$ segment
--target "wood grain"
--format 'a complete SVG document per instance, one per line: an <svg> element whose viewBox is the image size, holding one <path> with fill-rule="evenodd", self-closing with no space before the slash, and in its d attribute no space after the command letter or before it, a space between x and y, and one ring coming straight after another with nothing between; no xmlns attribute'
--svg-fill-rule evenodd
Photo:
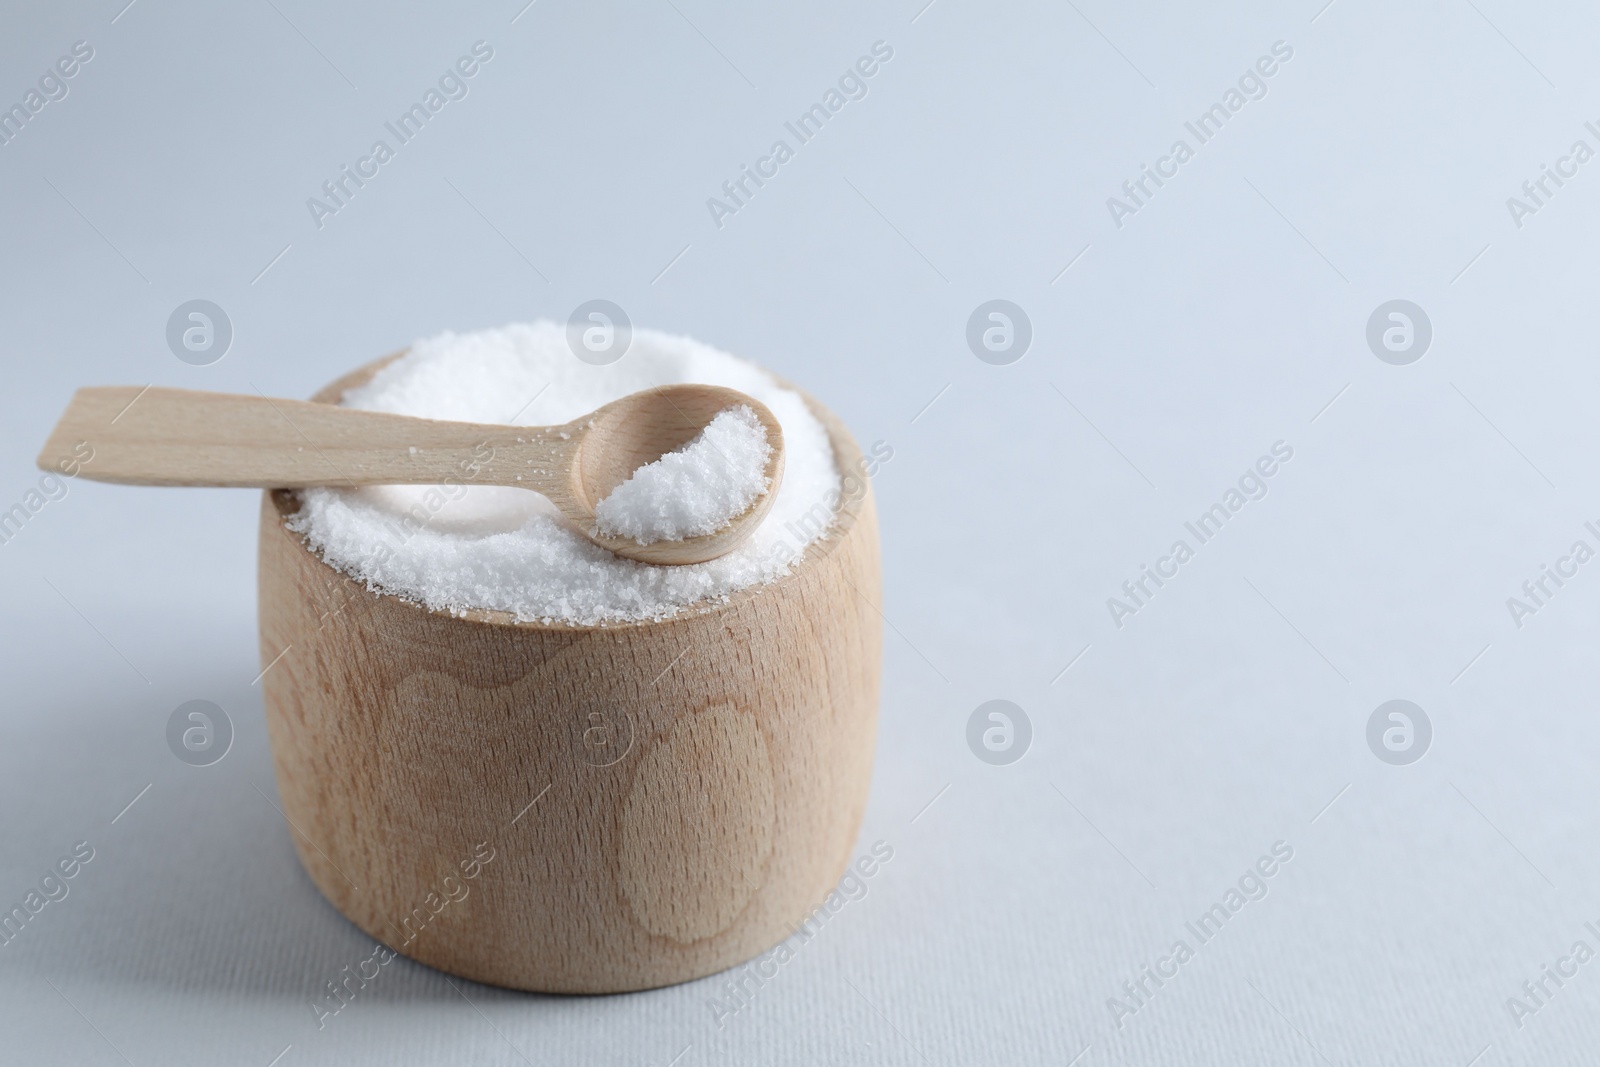
<svg viewBox="0 0 1600 1067"><path fill-rule="evenodd" d="M684 565L715 559L742 544L768 512L783 478L785 451L781 427L774 415L759 401L731 388L688 383L661 386L625 396L571 422L543 428L432 420L303 401L157 387L88 387L77 390L36 461L42 470L66 469L84 443L92 447L96 462L81 473L90 480L139 485L271 488L451 483L466 469L477 483L526 488L547 497L581 534L620 556L657 564ZM596 529L595 506L640 467L684 446L721 412L737 405L749 408L766 431L770 452L764 473L767 489L743 512L709 534L647 543L604 535Z"/></svg>
<svg viewBox="0 0 1600 1067"><path fill-rule="evenodd" d="M841 501L835 525L782 579L664 621L597 626L521 623L494 611L455 617L370 590L320 561L283 522L298 506L292 492L270 491L263 500L259 581L264 700L280 795L303 866L327 898L363 930L410 957L466 978L521 989L574 994L637 990L700 977L747 960L783 940L833 887L847 863L867 797L875 734L881 647L877 526L870 488ZM841 470L858 470L859 450L842 424L810 400L829 433ZM374 364L324 389L316 399L328 403L377 369ZM468 877L474 855L493 854Z"/></svg>

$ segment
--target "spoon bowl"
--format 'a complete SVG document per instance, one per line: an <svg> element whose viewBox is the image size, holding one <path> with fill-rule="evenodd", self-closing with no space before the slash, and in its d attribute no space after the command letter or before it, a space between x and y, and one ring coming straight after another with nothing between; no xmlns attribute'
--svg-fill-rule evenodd
<svg viewBox="0 0 1600 1067"><path fill-rule="evenodd" d="M638 392L606 405L578 422L583 428L571 465L574 518L594 542L624 557L663 565L702 562L726 554L751 534L770 509L783 475L785 454L781 426L768 408L737 390L709 385L679 384ZM640 468L688 445L720 412L741 406L749 406L764 429L771 449L764 472L767 487L746 510L712 533L680 540L663 540L642 544L632 538L606 536L595 529L595 507Z"/></svg>
<svg viewBox="0 0 1600 1067"><path fill-rule="evenodd" d="M752 534L775 500L784 468L782 429L768 407L735 389L697 384L673 384L633 393L563 426L531 427L440 421L299 401L153 387L92 387L78 390L37 459L44 470L75 469L82 478L123 484L276 488L444 483L453 479L530 489L546 496L583 536L622 557L660 565L694 564L725 555ZM708 534L647 543L599 534L594 507L640 468L689 443L721 412L742 405L754 412L770 444L765 489L745 511Z"/></svg>

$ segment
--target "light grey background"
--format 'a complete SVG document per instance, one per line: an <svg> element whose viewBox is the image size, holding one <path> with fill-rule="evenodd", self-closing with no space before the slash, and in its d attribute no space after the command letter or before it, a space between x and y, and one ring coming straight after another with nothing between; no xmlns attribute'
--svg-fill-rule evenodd
<svg viewBox="0 0 1600 1067"><path fill-rule="evenodd" d="M80 838L97 857L0 956L0 1062L77 1064L704 1063L1550 1064L1595 1057L1600 962L1590 962L1519 1028L1505 1003L1600 920L1595 642L1600 562L1591 562L1519 630L1505 603L1598 520L1594 264L1600 161L1590 163L1519 229L1505 203L1600 118L1594 15L1552 2L1189 4L898 2L744 5L696 0L340 8L301 1L10 3L0 13L0 102L9 105L80 38L96 56L0 155L1 509L37 483L31 459L74 386L131 382L295 396L420 335L565 314L592 297L759 361L808 388L894 457L876 478L885 562L886 669L876 777L858 850L885 839L895 859L742 1013L716 1026L717 978L631 997L553 999L478 987L401 960L319 1033L309 1003L324 982L372 947L311 888L278 811L260 714L254 618L255 494L74 485L0 548L0 899L18 898ZM496 51L470 88L319 231L304 203L479 38ZM880 39L895 57L744 209L717 229L704 203ZM1295 457L1138 615L1116 628L1105 602L1280 439ZM1280 39L1295 54L1247 106L1121 229L1105 203ZM1279 839L1295 858L1120 1029L1107 1004ZM165 746L167 715L191 698L225 706L238 736L220 764L186 767ZM197 296L227 309L236 339L220 363L193 368L165 348L167 315ZM1020 363L991 367L965 347L968 313L995 297L1027 309L1035 339ZM967 717L989 699L1015 700L1032 719L1033 746L1018 763L991 767L967 749ZM1366 348L1368 314L1400 297L1428 311L1435 339L1420 363L1391 367ZM1391 767L1366 747L1367 716L1396 697L1426 709L1434 740L1421 762Z"/></svg>

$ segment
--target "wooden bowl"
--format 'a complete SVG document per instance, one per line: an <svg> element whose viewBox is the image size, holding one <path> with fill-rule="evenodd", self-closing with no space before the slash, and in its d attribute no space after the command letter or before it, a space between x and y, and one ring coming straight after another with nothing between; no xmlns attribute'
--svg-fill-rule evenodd
<svg viewBox="0 0 1600 1067"><path fill-rule="evenodd" d="M504 613L481 611L458 617L373 591L322 561L284 522L299 506L292 490L264 495L259 553L260 625L265 713L281 800L302 865L327 899L355 924L396 952L465 978L518 989L569 994L641 990L701 977L748 960L784 940L834 886L849 860L868 793L881 673L880 566L875 510L856 442L832 413L805 397L831 438L838 467L860 491L842 499L829 535L811 545L787 576L662 621L585 626L516 621ZM332 383L312 399L331 403L376 372L386 358Z"/></svg>

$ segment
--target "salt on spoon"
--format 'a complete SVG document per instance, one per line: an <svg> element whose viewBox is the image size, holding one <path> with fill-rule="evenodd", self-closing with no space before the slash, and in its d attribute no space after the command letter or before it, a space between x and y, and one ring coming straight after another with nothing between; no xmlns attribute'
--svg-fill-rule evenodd
<svg viewBox="0 0 1600 1067"><path fill-rule="evenodd" d="M770 490L766 470L772 451L765 427L750 406L743 404L720 411L697 436L683 447L641 467L594 506L598 532L609 537L624 537L645 545L713 534L747 511L755 501Z"/></svg>
<svg viewBox="0 0 1600 1067"><path fill-rule="evenodd" d="M53 470L85 442L94 449L94 464L82 466L80 475L91 480L140 485L280 488L443 483L469 465L477 482L531 489L546 497L589 539L622 557L669 566L698 563L725 555L750 535L770 508L783 475L783 432L771 410L740 391L718 386L677 384L636 392L562 426L526 427L439 421L300 401L153 387L103 387L78 389L37 460L41 469ZM765 447L759 479L742 462L726 468L705 495L665 519L639 520L637 536L602 531L595 508L644 467L648 473L609 510L633 520L669 484L689 490L696 477L713 478L711 464L677 459L723 441L745 461L754 455L752 423ZM712 435L701 434L731 409L735 413ZM665 477L655 464L670 457ZM735 498L746 499L741 509L731 510Z"/></svg>

